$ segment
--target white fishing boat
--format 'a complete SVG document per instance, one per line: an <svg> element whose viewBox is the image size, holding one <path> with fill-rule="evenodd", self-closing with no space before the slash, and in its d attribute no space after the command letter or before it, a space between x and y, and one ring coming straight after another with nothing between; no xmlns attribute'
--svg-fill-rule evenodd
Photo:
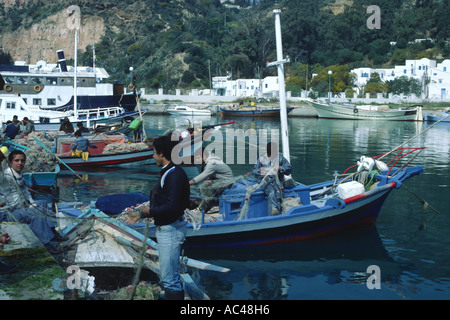
<svg viewBox="0 0 450 320"><path fill-rule="evenodd" d="M208 109L199 109L187 106L183 104L178 104L176 105L169 105L166 110L169 114L174 115L179 115L198 116L211 116L212 112Z"/></svg>
<svg viewBox="0 0 450 320"><path fill-rule="evenodd" d="M327 104L309 101L306 102L315 109L319 118L341 119L360 120L377 120L390 121L394 120L411 121L423 121L422 106L416 106L412 107L391 109L378 106L345 105Z"/></svg>

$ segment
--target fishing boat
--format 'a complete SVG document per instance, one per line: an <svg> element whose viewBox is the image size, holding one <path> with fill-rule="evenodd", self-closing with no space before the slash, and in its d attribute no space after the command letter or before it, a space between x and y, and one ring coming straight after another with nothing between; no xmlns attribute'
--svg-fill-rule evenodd
<svg viewBox="0 0 450 320"><path fill-rule="evenodd" d="M66 116L71 123L75 124L81 122L86 127L90 127L99 124L105 124L113 122L122 121L136 117L140 113L137 111L126 112L122 107L108 107L93 109L86 109L78 111L75 115L73 111L61 111L43 110L37 107L31 107L26 104L22 96L8 95L2 95L0 98L0 123L5 124L8 120L12 120L13 116L17 115L20 120L26 117L33 122L37 131L42 130L59 130L61 124Z"/></svg>
<svg viewBox="0 0 450 320"><path fill-rule="evenodd" d="M218 211L212 213L195 215L189 210L186 216L189 220L185 246L189 248L202 247L254 245L295 241L321 237L348 229L363 225L375 223L385 200L392 191L401 187L404 181L423 172L423 167L417 166L398 170L394 169L382 172L373 175L370 186L352 179L346 183L341 180L332 180L310 185L298 184L294 186L288 186L284 187L283 210L282 214L273 216L267 212L267 201L264 193L260 188L248 195L247 188L254 186L256 182L242 180L237 182L219 197ZM152 226L149 233L150 237L155 237L156 226ZM131 226L142 231L143 223ZM397 173L392 175L393 170Z"/></svg>
<svg viewBox="0 0 450 320"><path fill-rule="evenodd" d="M186 105L182 104L179 104L175 105L168 105L166 109L167 112L172 115L179 115L198 116L211 116L212 112L208 109L201 109L190 107Z"/></svg>
<svg viewBox="0 0 450 320"><path fill-rule="evenodd" d="M425 114L424 120L428 122L446 122L446 123L450 122L450 110L445 111L447 112L443 112L439 115L426 113Z"/></svg>
<svg viewBox="0 0 450 320"><path fill-rule="evenodd" d="M310 101L306 102L315 109L319 118L343 119L356 120L365 120L400 121L423 121L422 106L418 106L394 109L384 108L381 106L364 106L344 104L345 105L327 104Z"/></svg>
<svg viewBox="0 0 450 320"><path fill-rule="evenodd" d="M226 108L219 108L221 117L229 116L234 117L280 117L280 108L253 107L244 107L240 108L231 106ZM291 107L287 107L287 113L291 112L295 108Z"/></svg>
<svg viewBox="0 0 450 320"><path fill-rule="evenodd" d="M132 166L144 164L154 164L155 160L153 159L154 149L151 140L161 135L159 134L153 137L147 137L147 142L126 142L122 134L117 135L107 134L99 134L89 137L91 143L97 146L97 148L89 148L89 156L87 161L75 156L71 156L71 146L76 138L69 135L57 135L55 141L56 156L60 162L64 164L61 168L61 170L111 166ZM180 163L193 164L192 157L196 150L201 147L203 140L210 137L224 125L233 123L234 122L207 126L195 130L191 128L166 132L163 134L168 134L180 137L180 141L177 146L179 150Z"/></svg>
<svg viewBox="0 0 450 320"><path fill-rule="evenodd" d="M19 95L23 97L29 107L38 106L42 109L64 111L74 110L74 68L66 65L63 49L57 52L59 62L59 66L56 64L48 64L43 61L34 66L26 65L0 65L0 73L5 82L4 90L0 95L7 94ZM137 94L132 91L128 93L124 93L124 85L117 83L98 83L102 80L109 78L109 75L104 68L100 68L77 66L77 97L76 101L78 110L103 108L106 107L121 107L128 111L135 111Z"/></svg>

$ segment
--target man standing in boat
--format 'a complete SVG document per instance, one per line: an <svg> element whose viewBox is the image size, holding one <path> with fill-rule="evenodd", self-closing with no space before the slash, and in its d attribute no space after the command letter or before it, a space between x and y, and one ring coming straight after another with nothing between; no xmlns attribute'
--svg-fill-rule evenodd
<svg viewBox="0 0 450 320"><path fill-rule="evenodd" d="M134 224L140 219L149 217L154 218L154 223L157 227L156 234L156 238L158 243L160 272L160 280L164 290L164 299L171 300L184 300L184 293L180 276L178 271L180 258L181 248L186 236L186 222L183 217L184 211L188 206L190 191L189 181L185 172L180 166L176 165L172 162L172 150L178 141L172 141L170 136L165 136L155 139L153 143L154 149L154 156L157 166L161 167L160 176L153 189L150 195L150 206L143 206L139 213L131 213L126 217L126 222L130 224Z"/></svg>
<svg viewBox="0 0 450 320"><path fill-rule="evenodd" d="M288 160L278 153L278 145L272 141L267 144L266 154L259 158L253 168L252 173L256 178L261 179L261 186L267 197L268 213L272 215L277 215L281 213L282 192L282 188L284 184L284 175L290 175L292 170L291 165Z"/></svg>

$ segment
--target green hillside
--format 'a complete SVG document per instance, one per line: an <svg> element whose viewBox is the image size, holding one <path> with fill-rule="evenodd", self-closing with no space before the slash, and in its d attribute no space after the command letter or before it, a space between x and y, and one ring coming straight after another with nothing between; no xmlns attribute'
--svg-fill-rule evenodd
<svg viewBox="0 0 450 320"><path fill-rule="evenodd" d="M340 1L336 3L330 0L298 0L270 1L238 0L233 3L222 3L218 0L155 1L131 0L87 0L77 1L59 0L53 1L33 0L22 5L7 8L0 6L0 22L1 32L27 27L70 5L79 5L83 15L101 16L105 22L106 31L100 42L96 43L97 66L105 67L111 75L111 82L116 78L127 83L130 66L134 66L138 87L171 89L176 88L209 88L210 76L225 75L230 71L233 78L257 78L276 74L276 68L266 68L266 61L276 60L273 8L282 9L281 21L282 26L284 54L290 57L291 63L286 66L287 79L293 86L304 87L306 74L317 73L325 67L335 65L344 65L351 69L359 66L387 67L402 63L407 59L416 59L424 57L440 60L450 57L447 40L450 36L450 27L446 19L450 9L450 1L416 0L370 0ZM371 16L366 7L376 4L380 9L380 29L369 29L366 22ZM89 50L80 50L79 64L92 64L92 52ZM415 44L414 39L432 39Z"/></svg>

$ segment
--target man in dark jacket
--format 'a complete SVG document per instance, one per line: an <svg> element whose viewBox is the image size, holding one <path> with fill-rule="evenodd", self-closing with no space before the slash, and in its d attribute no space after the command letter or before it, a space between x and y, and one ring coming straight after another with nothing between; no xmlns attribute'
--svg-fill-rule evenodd
<svg viewBox="0 0 450 320"><path fill-rule="evenodd" d="M154 223L157 227L156 236L158 244L160 271L160 280L164 290L164 298L168 300L184 299L184 293L180 276L178 272L181 248L185 239L186 231L186 222L183 217L189 201L190 188L187 176L184 170L180 166L173 164L171 154L176 142L171 140L170 136L164 136L154 140L154 156L157 166L162 167L159 178L150 195L150 207L143 206L138 216L134 215L128 216L126 223L133 224L142 217L150 217L154 218Z"/></svg>

